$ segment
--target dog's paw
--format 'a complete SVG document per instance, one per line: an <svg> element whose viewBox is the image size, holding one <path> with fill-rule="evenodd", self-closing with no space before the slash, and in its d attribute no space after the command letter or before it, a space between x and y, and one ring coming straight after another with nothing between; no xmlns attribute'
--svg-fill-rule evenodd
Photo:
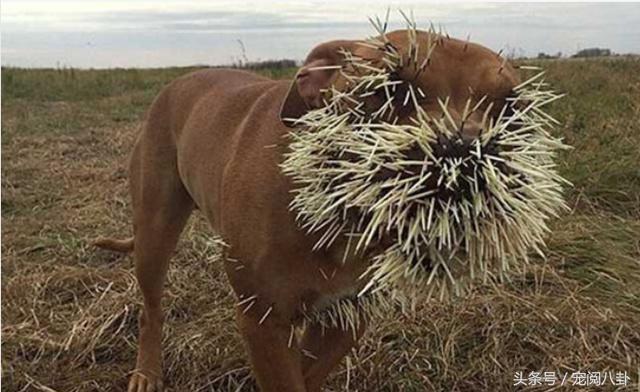
<svg viewBox="0 0 640 392"><path fill-rule="evenodd" d="M163 384L161 377L149 374L150 373L139 371L134 371L129 380L127 392L163 392L164 389Z"/></svg>

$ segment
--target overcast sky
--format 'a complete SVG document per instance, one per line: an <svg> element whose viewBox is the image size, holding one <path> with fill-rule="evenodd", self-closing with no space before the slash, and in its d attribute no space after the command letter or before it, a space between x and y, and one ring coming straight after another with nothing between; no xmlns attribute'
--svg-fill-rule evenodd
<svg viewBox="0 0 640 392"><path fill-rule="evenodd" d="M106 1L84 0L1 0L2 65L33 67L73 66L87 68L177 66L199 64L229 64L243 54L238 39L244 43L249 61L285 58L302 60L313 46L327 40L341 38L362 38L373 33L366 16L383 15L390 5L392 27L399 28L404 24L396 9L413 10L418 27L428 27L430 22L442 25L451 36L465 38L470 34L472 40L496 50L502 49L521 55L534 55L539 52L572 54L580 49L594 46L609 48L618 53L640 53L640 4L592 3L559 4L549 3L434 3L383 1L266 1L114 0Z"/></svg>

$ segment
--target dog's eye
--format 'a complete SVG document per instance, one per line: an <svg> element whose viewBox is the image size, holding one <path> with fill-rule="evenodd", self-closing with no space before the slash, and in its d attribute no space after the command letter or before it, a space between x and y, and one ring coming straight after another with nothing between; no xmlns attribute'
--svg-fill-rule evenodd
<svg viewBox="0 0 640 392"><path fill-rule="evenodd" d="M489 113L489 117L497 121L499 117L508 118L514 115L517 111L525 108L526 104L520 99L515 91L511 90L506 94L492 97L488 100L486 106L489 102L493 102Z"/></svg>
<svg viewBox="0 0 640 392"><path fill-rule="evenodd" d="M510 117L514 115L515 111L521 107L521 101L518 100L518 96L516 92L512 90L505 96L504 101L504 105L506 105L505 115L506 117Z"/></svg>

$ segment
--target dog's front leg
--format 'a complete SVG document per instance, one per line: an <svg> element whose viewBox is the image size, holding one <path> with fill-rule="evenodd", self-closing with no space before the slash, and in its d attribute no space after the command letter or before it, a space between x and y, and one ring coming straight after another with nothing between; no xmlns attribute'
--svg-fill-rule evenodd
<svg viewBox="0 0 640 392"><path fill-rule="evenodd" d="M307 392L302 372L301 363L301 355L296 343L291 334L291 326L285 323L280 323L275 316L267 317L256 315L252 312L246 314L239 310L237 316L239 328L248 345L254 373L262 392Z"/></svg>
<svg viewBox="0 0 640 392"><path fill-rule="evenodd" d="M324 328L318 324L314 324L308 327L303 336L302 340L301 347L307 354L302 361L302 366L307 392L319 392L324 384L325 380L329 374L356 343L363 334L365 330L365 323L361 322L356 331L350 330L345 330L339 327L328 327Z"/></svg>

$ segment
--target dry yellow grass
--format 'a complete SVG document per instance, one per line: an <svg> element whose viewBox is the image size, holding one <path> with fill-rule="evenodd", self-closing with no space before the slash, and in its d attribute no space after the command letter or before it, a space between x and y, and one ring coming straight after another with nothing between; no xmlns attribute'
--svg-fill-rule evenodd
<svg viewBox="0 0 640 392"><path fill-rule="evenodd" d="M512 391L515 371L626 371L630 378L628 389L638 390L640 359L640 174L640 62L632 59L613 61L563 61L546 63L551 81L570 95L554 109L564 124L559 130L575 148L562 156L561 172L576 185L567 192L572 211L554 223L546 260L537 260L526 273L501 287L479 287L471 297L447 303L421 303L415 316L397 313L375 321L360 346L354 350L329 381L327 391ZM131 258L95 250L88 243L100 235L127 236L130 230L125 164L144 110L161 85L187 69L131 71L34 71L2 69L2 382L7 391L122 391L135 358L136 319L140 308ZM246 391L255 390L242 341L233 321L234 298L218 261L218 247L202 216L193 216L172 262L166 294L165 372L167 384L175 391ZM567 390L586 390L576 386Z"/></svg>

